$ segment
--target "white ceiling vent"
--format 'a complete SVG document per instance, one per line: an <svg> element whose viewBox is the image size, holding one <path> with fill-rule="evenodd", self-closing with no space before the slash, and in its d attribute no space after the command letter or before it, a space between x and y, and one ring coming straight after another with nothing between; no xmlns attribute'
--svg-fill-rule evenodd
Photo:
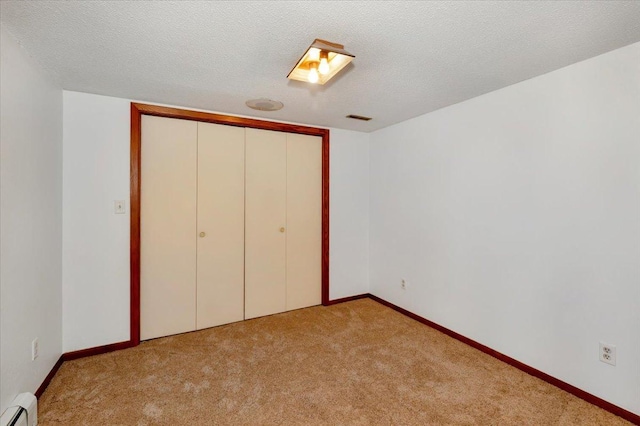
<svg viewBox="0 0 640 426"><path fill-rule="evenodd" d="M369 117L363 116L360 115L350 114L345 117L347 118L364 121L369 121L373 118Z"/></svg>
<svg viewBox="0 0 640 426"><path fill-rule="evenodd" d="M279 110L283 108L283 103L281 102L268 99L260 98L262 99L258 99L248 100L246 103L247 106L253 109L263 111L275 111Z"/></svg>

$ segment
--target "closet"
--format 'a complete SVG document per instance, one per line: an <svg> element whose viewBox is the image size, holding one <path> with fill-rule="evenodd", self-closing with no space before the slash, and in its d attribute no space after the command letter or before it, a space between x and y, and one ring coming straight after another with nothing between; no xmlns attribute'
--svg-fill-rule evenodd
<svg viewBox="0 0 640 426"><path fill-rule="evenodd" d="M223 324L320 304L321 298L321 278L322 142L321 137L144 115L141 122L140 273L140 336L142 340L211 327Z"/></svg>

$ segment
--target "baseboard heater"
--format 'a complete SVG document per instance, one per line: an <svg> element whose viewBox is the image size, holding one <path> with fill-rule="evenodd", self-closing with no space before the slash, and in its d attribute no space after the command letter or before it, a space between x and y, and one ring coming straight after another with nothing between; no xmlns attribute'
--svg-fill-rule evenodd
<svg viewBox="0 0 640 426"><path fill-rule="evenodd" d="M0 426L37 426L37 399L32 393L22 393L17 396L12 403L11 406L6 409L0 418Z"/></svg>

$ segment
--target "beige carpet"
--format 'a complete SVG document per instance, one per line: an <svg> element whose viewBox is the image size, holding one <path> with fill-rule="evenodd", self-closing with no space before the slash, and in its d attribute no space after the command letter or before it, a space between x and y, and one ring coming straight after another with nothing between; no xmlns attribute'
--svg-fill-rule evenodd
<svg viewBox="0 0 640 426"><path fill-rule="evenodd" d="M368 299L331 306L315 307L143 343L135 348L64 363L40 401L40 425L46 425L396 425L624 425L624 420Z"/></svg>

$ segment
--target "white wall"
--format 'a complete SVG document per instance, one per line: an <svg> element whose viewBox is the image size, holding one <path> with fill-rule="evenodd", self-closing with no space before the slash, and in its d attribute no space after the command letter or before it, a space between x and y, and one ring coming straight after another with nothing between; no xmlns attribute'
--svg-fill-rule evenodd
<svg viewBox="0 0 640 426"><path fill-rule="evenodd" d="M370 134L346 130L332 129L330 135L330 285L330 299L336 299L369 292L369 148Z"/></svg>
<svg viewBox="0 0 640 426"><path fill-rule="evenodd" d="M64 136L63 207L64 215L63 258L63 347L65 352L129 340L129 180L130 100L64 91ZM331 299L368 292L368 134L331 129L330 266L330 281ZM114 215L113 200L127 200L127 215Z"/></svg>
<svg viewBox="0 0 640 426"><path fill-rule="evenodd" d="M371 292L376 295L635 413L640 413L640 42L565 68L373 133L371 137L370 252ZM599 340L618 346L616 368L598 361ZM408 290L400 290L400 278L408 280Z"/></svg>
<svg viewBox="0 0 640 426"><path fill-rule="evenodd" d="M18 393L36 391L61 354L61 302L62 187L61 183L62 151L62 90L55 86L3 27L0 36L0 218L0 371L0 412L4 411ZM39 357L31 362L31 340L39 338Z"/></svg>
<svg viewBox="0 0 640 426"><path fill-rule="evenodd" d="M63 198L63 348L65 352L129 340L129 240L129 181L130 101L122 99L64 91ZM114 214L114 200L126 200L127 214Z"/></svg>

